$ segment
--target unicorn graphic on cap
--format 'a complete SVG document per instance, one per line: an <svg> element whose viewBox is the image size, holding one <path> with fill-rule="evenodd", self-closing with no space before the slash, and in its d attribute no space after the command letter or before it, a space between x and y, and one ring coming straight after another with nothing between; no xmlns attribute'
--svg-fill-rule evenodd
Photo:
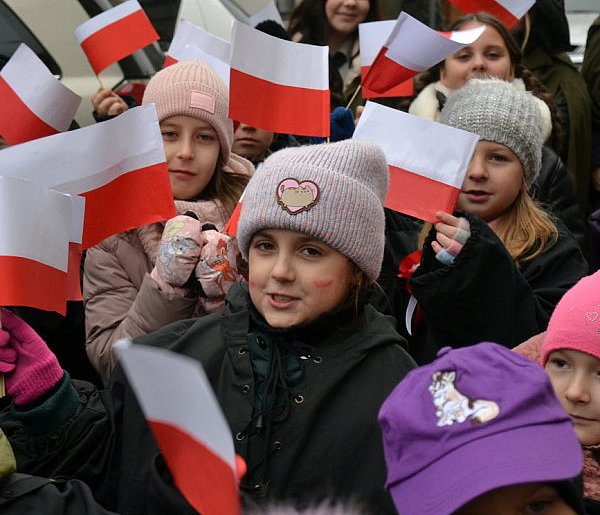
<svg viewBox="0 0 600 515"><path fill-rule="evenodd" d="M455 423L462 423L469 419L472 425L488 422L496 417L500 411L499 407L495 402L487 400L472 400L457 389L454 384L456 377L456 371L449 371L443 372L439 371L432 374L432 383L428 388L433 397L433 401L436 409L437 423L437 427L449 426Z"/></svg>

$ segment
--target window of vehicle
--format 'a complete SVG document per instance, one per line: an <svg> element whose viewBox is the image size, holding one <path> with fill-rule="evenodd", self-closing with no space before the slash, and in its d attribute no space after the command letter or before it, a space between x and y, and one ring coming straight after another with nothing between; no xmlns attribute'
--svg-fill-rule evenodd
<svg viewBox="0 0 600 515"><path fill-rule="evenodd" d="M21 43L24 43L31 48L49 69L52 73L58 77L62 75L60 67L48 52L15 14L4 2L0 1L0 52L3 56L10 57Z"/></svg>

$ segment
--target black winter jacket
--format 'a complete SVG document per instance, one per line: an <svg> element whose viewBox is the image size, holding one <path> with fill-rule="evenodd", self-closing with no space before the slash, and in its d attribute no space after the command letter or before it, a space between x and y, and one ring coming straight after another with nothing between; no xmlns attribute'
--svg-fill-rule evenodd
<svg viewBox="0 0 600 515"><path fill-rule="evenodd" d="M394 329L394 320L379 313L368 304L355 321L352 308L343 309L291 330L271 330L254 310L249 310L247 288L240 283L229 292L225 312L197 319L178 322L138 339L138 343L165 347L198 360L203 364L233 433L237 452L246 460L249 469L241 486L255 504L279 499L304 504L330 497L361 502L375 514L395 513L391 499L384 487L386 475L381 436L376 419L380 404L415 364L402 347L403 340ZM29 413L2 412L0 424L11 442L20 471L51 477L75 477L88 482L100 504L123 515L153 513L158 492L169 488L156 466L158 450L132 391L122 373L117 370L110 391L100 392L87 383L79 383L77 413L51 431L43 432L42 424L49 428L49 418L67 407L70 384L67 380L48 401ZM274 396L265 398L260 371L264 358L279 352L287 380L286 388L279 388ZM180 507L186 504L179 498Z"/></svg>
<svg viewBox="0 0 600 515"><path fill-rule="evenodd" d="M374 301L381 311L393 314L397 319L399 332L407 338L409 352L419 364L431 363L439 349L445 346L460 347L484 341L492 341L512 348L532 336L545 330L553 309L564 293L588 272L588 266L571 233L559 222L559 240L539 256L518 268L504 245L484 221L469 214L458 213L469 220L472 234L451 266L444 265L437 260L431 246L436 230L431 231L424 245L420 264L409 281L398 277L398 268L405 256L416 249L421 223L392 211L386 211L386 245L382 272L378 281L386 295ZM423 322L411 324L412 336L407 333L406 313L410 297L407 286L417 299Z"/></svg>
<svg viewBox="0 0 600 515"><path fill-rule="evenodd" d="M546 210L561 220L574 236L581 249L585 251L585 218L576 197L573 183L565 165L556 152L548 146L543 146L542 151L542 166L539 176L531 188L531 194L534 199L543 205Z"/></svg>

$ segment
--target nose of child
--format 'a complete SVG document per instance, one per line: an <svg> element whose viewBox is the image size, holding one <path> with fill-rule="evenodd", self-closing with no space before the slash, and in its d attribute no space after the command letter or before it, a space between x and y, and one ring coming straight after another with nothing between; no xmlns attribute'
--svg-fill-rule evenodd
<svg viewBox="0 0 600 515"><path fill-rule="evenodd" d="M482 55L478 54L475 54L473 58L473 67L474 71L478 72L482 72L485 71L486 67L485 61Z"/></svg>
<svg viewBox="0 0 600 515"><path fill-rule="evenodd" d="M482 158L478 156L474 156L470 164L467 175L468 178L478 181L483 180L487 177L487 172Z"/></svg>
<svg viewBox="0 0 600 515"><path fill-rule="evenodd" d="M293 281L295 276L293 267L290 258L280 253L273 265L271 272L271 276L276 280L280 282L288 282Z"/></svg>
<svg viewBox="0 0 600 515"><path fill-rule="evenodd" d="M180 144L178 148L177 155L180 159L188 160L193 158L193 152L194 152L192 143L189 138L181 138Z"/></svg>
<svg viewBox="0 0 600 515"><path fill-rule="evenodd" d="M565 393L566 398L573 403L589 403L590 399L589 390L584 379L581 377L574 377L569 383Z"/></svg>

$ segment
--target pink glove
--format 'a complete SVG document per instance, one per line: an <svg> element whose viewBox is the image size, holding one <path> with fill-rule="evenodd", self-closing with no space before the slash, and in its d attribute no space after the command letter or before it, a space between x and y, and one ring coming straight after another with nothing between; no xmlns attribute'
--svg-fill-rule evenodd
<svg viewBox="0 0 600 515"><path fill-rule="evenodd" d="M198 261L202 239L200 222L196 218L186 215L178 215L167 222L164 229L158 254L154 268L151 273L151 277L159 284L162 290L170 293L175 292L182 294L186 291L182 287L190 278Z"/></svg>
<svg viewBox="0 0 600 515"><path fill-rule="evenodd" d="M202 231L203 245L198 263L195 270L195 275L203 290L205 295L201 300L205 309L209 312L213 312L223 307L224 303L224 297L234 283L241 279L238 269L238 265L242 259L238 247L236 239L212 229Z"/></svg>
<svg viewBox="0 0 600 515"><path fill-rule="evenodd" d="M0 373L5 374L13 371L16 365L15 365L17 357L16 351L10 346L10 340L11 338L9 333L3 329L0 329Z"/></svg>
<svg viewBox="0 0 600 515"><path fill-rule="evenodd" d="M0 339L0 346L2 347L1 359L5 375L5 383L7 392L17 406L28 404L40 398L61 380L64 373L57 359L37 333L22 320L8 310L1 309L2 335ZM9 349L13 349L17 359L11 363ZM1 342L5 340L5 334L9 334L10 338L6 345L1 345Z"/></svg>

